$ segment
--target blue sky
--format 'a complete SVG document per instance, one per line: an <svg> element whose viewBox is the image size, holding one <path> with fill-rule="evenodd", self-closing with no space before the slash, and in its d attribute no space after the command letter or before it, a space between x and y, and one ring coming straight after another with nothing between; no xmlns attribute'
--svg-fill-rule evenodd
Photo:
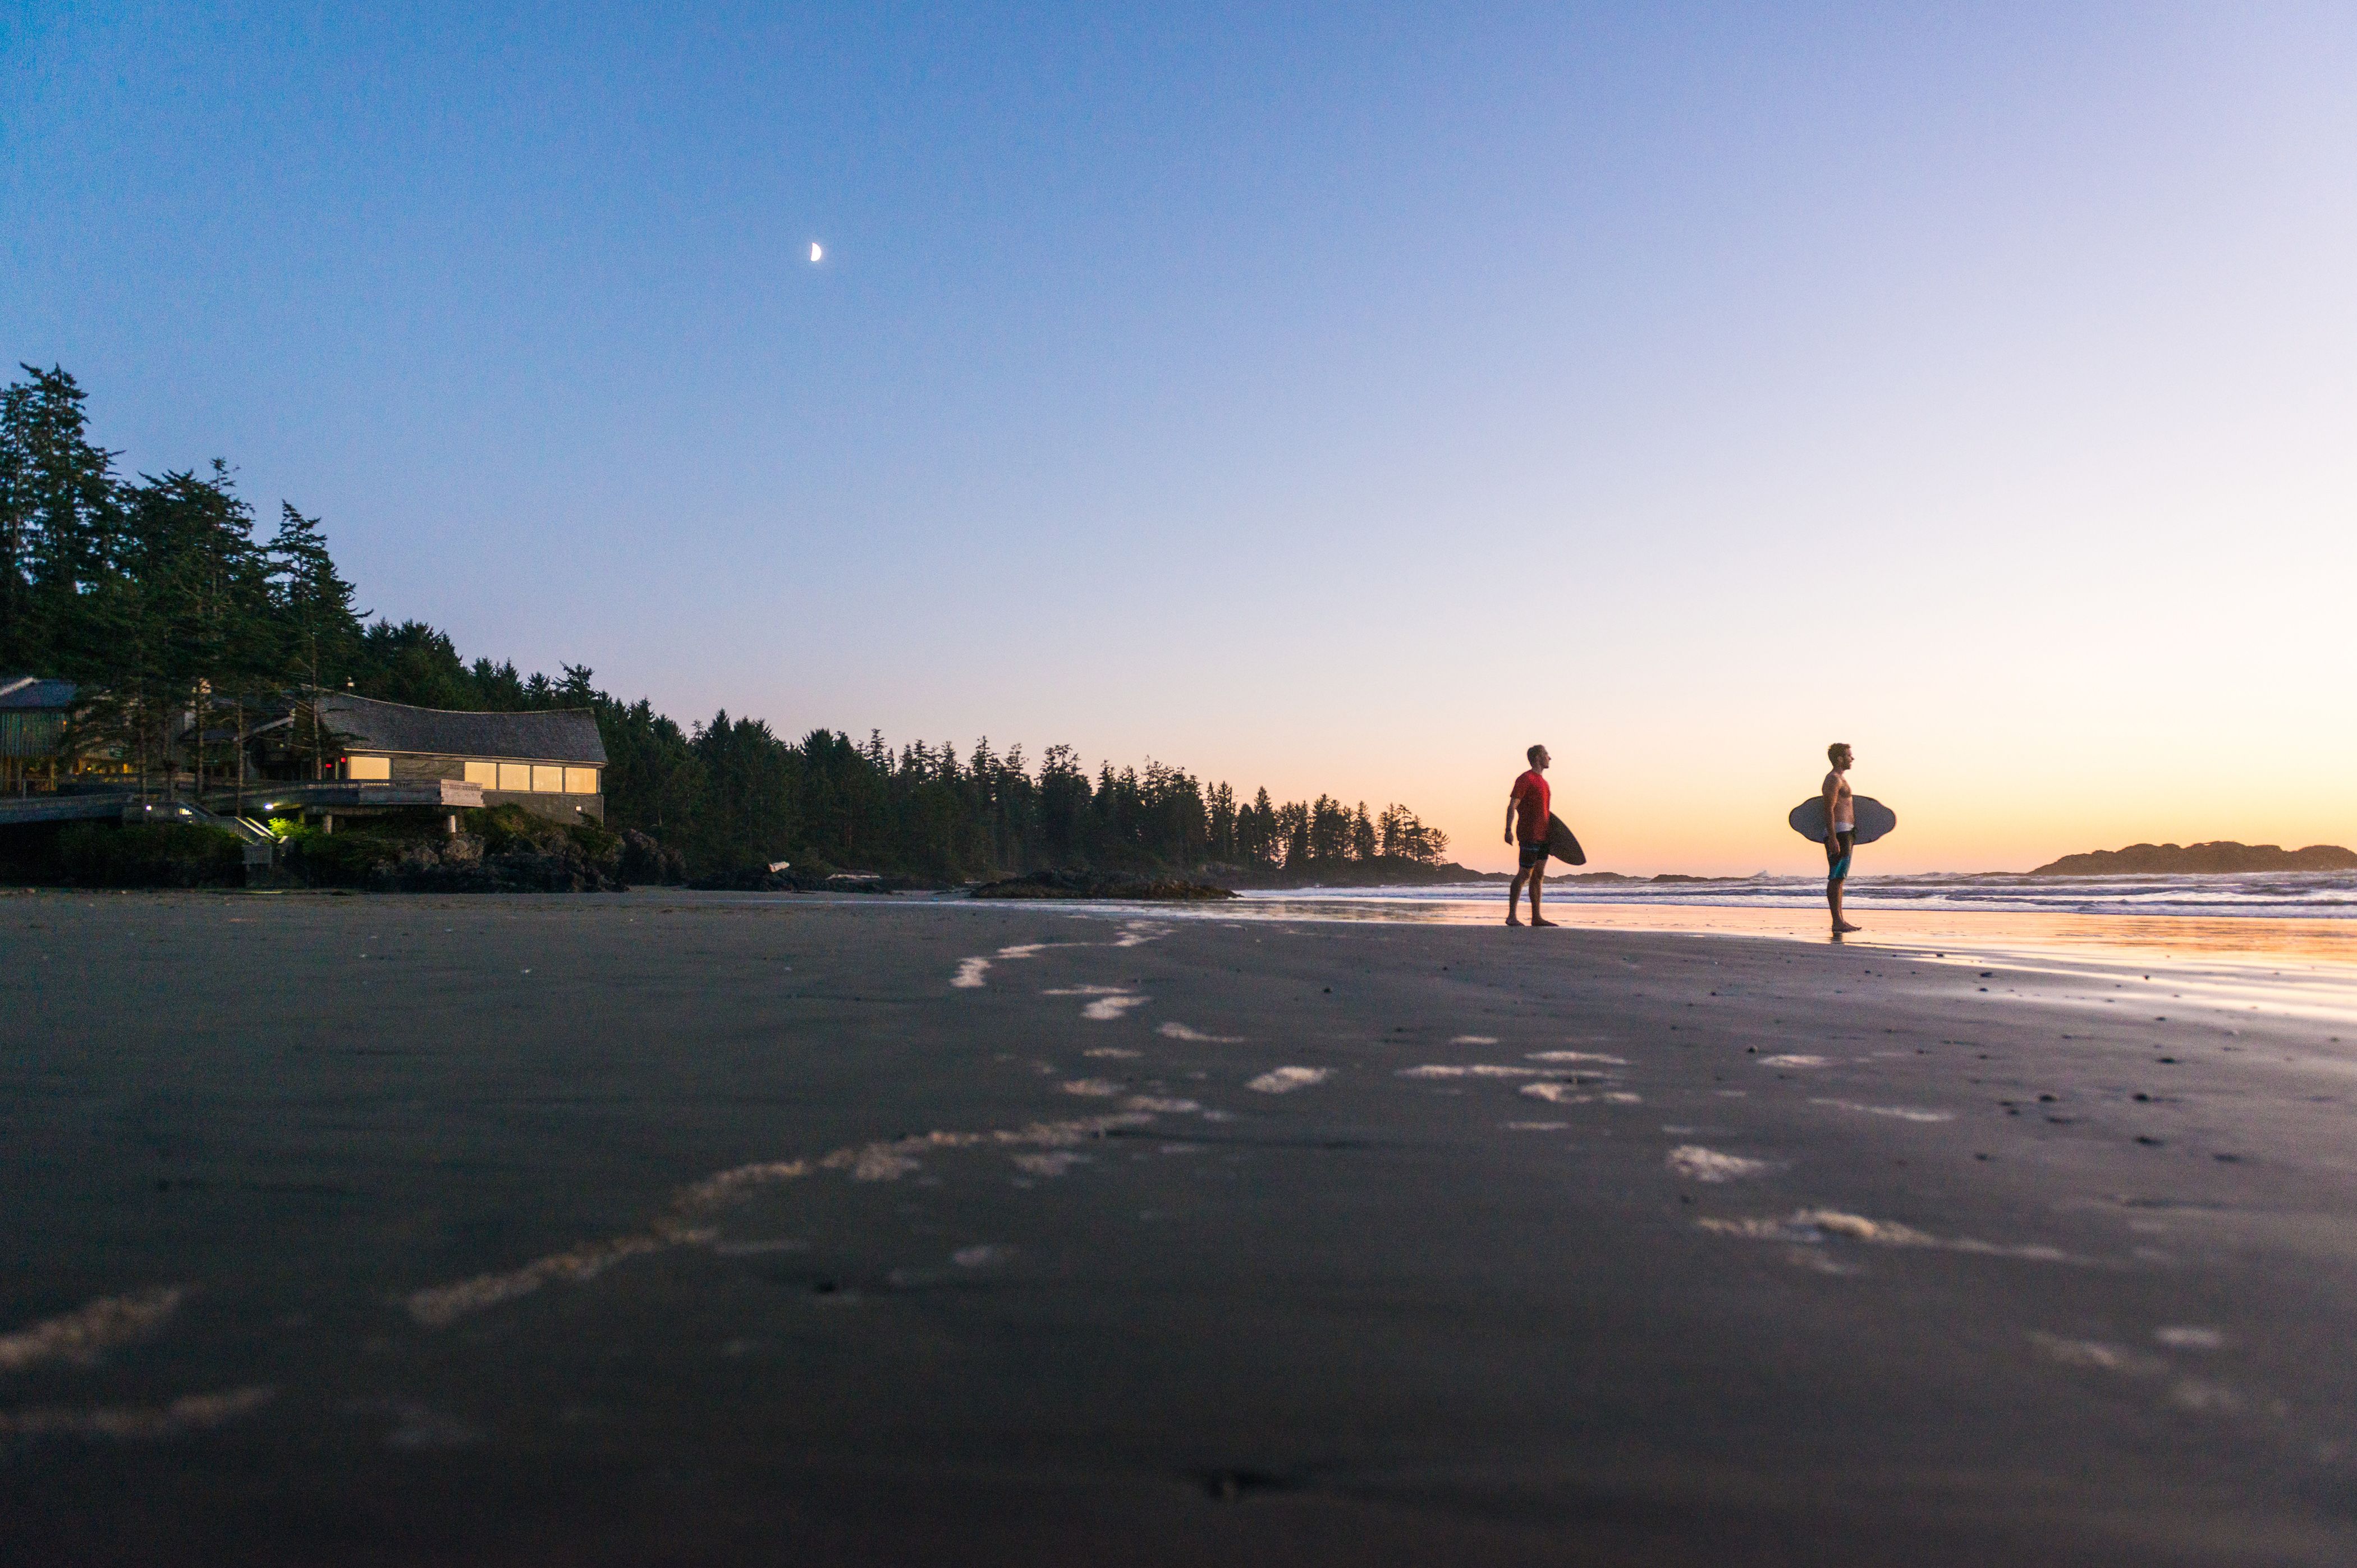
<svg viewBox="0 0 2357 1568"><path fill-rule="evenodd" d="M1607 866L1745 871L1806 861L1781 812L1813 785L1827 739L1858 745L1861 783L1903 810L1884 865L1978 869L2141 837L2352 838L2346 703L2357 399L2356 13L2323 6L1329 8L400 7L179 6L0 10L0 349L81 376L103 440L148 470L228 456L257 505L321 512L367 603L532 668L573 661L686 719L723 707L774 722L1173 761L1249 788L1407 800L1487 864L1520 748L1548 740L1569 814Z"/></svg>

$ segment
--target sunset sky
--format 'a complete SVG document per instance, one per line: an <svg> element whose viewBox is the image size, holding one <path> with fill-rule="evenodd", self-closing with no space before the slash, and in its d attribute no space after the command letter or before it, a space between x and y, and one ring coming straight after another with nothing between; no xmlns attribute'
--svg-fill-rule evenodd
<svg viewBox="0 0 2357 1568"><path fill-rule="evenodd" d="M256 507L320 512L364 605L533 669L570 661L687 721L724 708L773 724L1173 762L1241 788L1408 802L1495 868L1505 791L1532 740L1554 748L1557 800L1603 869L1743 873L1823 865L1782 823L1841 738L1902 824L1860 870L2002 869L2144 839L2357 843L2357 10L2339 5L1707 6L982 7L220 7L185 5L0 8L0 353L74 371L128 470L231 459Z"/></svg>

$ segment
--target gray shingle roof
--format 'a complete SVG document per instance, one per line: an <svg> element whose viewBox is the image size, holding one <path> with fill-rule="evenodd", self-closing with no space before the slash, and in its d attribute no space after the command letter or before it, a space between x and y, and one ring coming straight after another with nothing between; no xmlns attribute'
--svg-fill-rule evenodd
<svg viewBox="0 0 2357 1568"><path fill-rule="evenodd" d="M71 707L79 689L73 682L18 675L0 675L0 709L64 710Z"/></svg>
<svg viewBox="0 0 2357 1568"><path fill-rule="evenodd" d="M338 693L326 696L321 703L322 715L333 729L347 736L350 749L603 766L608 760L591 709L544 710L515 713L489 713L436 710Z"/></svg>

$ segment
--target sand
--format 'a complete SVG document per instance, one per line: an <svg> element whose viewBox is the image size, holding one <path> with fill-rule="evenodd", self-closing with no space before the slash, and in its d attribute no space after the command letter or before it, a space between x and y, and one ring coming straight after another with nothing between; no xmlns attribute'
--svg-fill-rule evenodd
<svg viewBox="0 0 2357 1568"><path fill-rule="evenodd" d="M1123 915L1031 906L628 897L471 898L38 895L0 897L0 1179L11 1246L0 1295L0 1556L12 1563L2344 1563L2357 1555L2352 1412L2357 1029L2331 1006L2160 968L1975 961L1751 936Z"/></svg>

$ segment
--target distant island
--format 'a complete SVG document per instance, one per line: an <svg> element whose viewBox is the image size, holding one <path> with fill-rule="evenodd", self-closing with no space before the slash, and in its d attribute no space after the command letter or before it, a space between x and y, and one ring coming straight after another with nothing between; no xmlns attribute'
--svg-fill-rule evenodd
<svg viewBox="0 0 2357 1568"><path fill-rule="evenodd" d="M2098 876L2129 875L2220 874L2357 870L2357 852L2338 845L2318 844L2289 852L2275 844L2248 845L2229 840L2187 845L2138 843L2115 851L2097 851L2063 856L2028 874L2034 876Z"/></svg>

